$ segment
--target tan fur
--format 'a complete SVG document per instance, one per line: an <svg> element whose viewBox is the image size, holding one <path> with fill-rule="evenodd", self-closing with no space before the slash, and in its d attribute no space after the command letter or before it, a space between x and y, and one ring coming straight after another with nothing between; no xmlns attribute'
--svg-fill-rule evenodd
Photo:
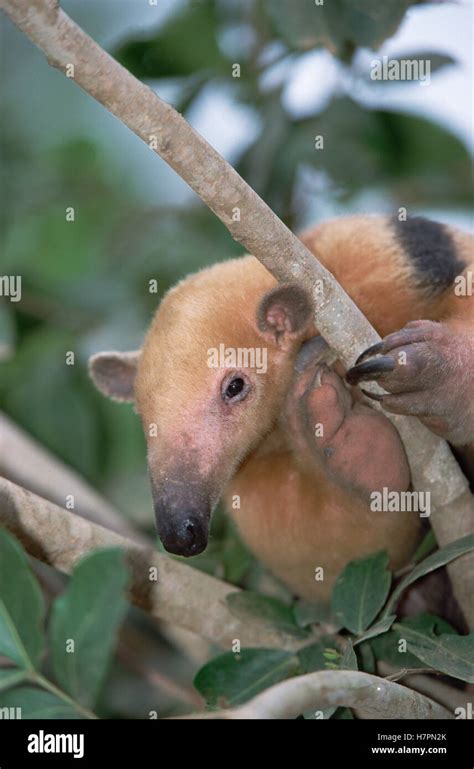
<svg viewBox="0 0 474 769"><path fill-rule="evenodd" d="M148 439L150 469L155 481L172 478L177 466L193 466L207 483L213 503L224 492L227 508L252 551L299 596L327 598L336 575L349 560L376 550L388 549L393 567L398 567L411 555L418 536L419 520L415 513L370 513L366 505L320 476L300 466L289 445L280 420L286 394L293 374L293 362L297 349L285 350L269 345L256 326L257 309L263 294L277 283L252 255L212 266L185 280L165 295L144 342L135 388L137 408L148 436L150 424L156 423L159 435ZM302 240L333 273L382 336L417 318L441 319L465 312L465 306L452 295L443 300L426 298L412 286L410 267L382 217L353 217L320 225L302 236ZM231 409L223 407L220 396L223 369L210 369L207 364L207 350L222 343L232 348L268 346L268 372L262 376L247 370L255 388L247 400ZM324 582L315 581L315 568L324 567ZM233 495L240 497L240 506L233 505Z"/></svg>

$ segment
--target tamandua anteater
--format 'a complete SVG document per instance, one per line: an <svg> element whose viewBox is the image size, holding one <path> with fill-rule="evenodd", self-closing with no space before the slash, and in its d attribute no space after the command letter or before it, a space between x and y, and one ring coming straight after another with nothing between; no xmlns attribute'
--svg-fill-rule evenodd
<svg viewBox="0 0 474 769"><path fill-rule="evenodd" d="M318 342L309 295L298 285L280 285L252 255L221 262L185 278L163 297L140 350L132 353L102 352L90 358L90 371L97 388L117 401L134 401L146 435L154 507L159 535L168 552L189 556L200 553L207 545L211 512L221 497L253 553L300 597L326 599L338 574L348 561L385 548L395 570L409 559L419 539L420 515L416 512L374 512L369 502L374 491L407 492L411 484L405 453L395 429L384 415L376 412L361 398L358 383L376 379L387 392L380 401L384 410L418 417L432 430L466 452L474 446L474 361L473 236L421 217L405 219L371 216L355 216L326 222L300 236L304 243L333 274L383 338L380 344L366 351L347 373L340 366L318 365Z"/></svg>

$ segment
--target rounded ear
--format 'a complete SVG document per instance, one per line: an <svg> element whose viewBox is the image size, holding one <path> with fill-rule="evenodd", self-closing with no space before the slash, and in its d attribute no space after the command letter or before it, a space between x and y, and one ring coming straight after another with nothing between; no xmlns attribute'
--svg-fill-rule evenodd
<svg viewBox="0 0 474 769"><path fill-rule="evenodd" d="M130 352L100 352L90 357L88 367L90 376L98 390L111 399L121 402L134 402L134 385L140 351Z"/></svg>
<svg viewBox="0 0 474 769"><path fill-rule="evenodd" d="M304 334L313 318L313 307L309 292L297 284L282 284L265 294L260 303L257 313L257 322L259 330L274 343L281 345L297 339Z"/></svg>

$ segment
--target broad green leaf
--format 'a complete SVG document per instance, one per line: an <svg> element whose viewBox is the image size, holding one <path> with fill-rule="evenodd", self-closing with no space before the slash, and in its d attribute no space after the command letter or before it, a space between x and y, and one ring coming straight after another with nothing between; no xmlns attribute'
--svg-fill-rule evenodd
<svg viewBox="0 0 474 769"><path fill-rule="evenodd" d="M325 636L317 641L298 650L298 657L303 673L309 673L318 671L328 669L328 650L333 649L336 642L333 636ZM337 651L334 658L337 662L341 655Z"/></svg>
<svg viewBox="0 0 474 769"><path fill-rule="evenodd" d="M297 656L289 652L279 651L268 649L244 649L238 654L229 652L219 656L204 666L197 674L194 680L194 686L211 707L229 707L243 703L267 688L299 672L299 664Z"/></svg>
<svg viewBox="0 0 474 769"><path fill-rule="evenodd" d="M452 625L444 619L428 612L424 612L415 616L404 618L397 623L396 627L401 628L407 627L427 635L433 632L437 635L446 634L455 634L456 632Z"/></svg>
<svg viewBox="0 0 474 769"><path fill-rule="evenodd" d="M348 639L347 647L341 657L339 665L340 669L347 670L358 670L358 666L357 659L352 643L351 639Z"/></svg>
<svg viewBox="0 0 474 769"><path fill-rule="evenodd" d="M369 641L366 641L357 646L357 655L359 666L359 670L369 673L376 674L376 663L375 656Z"/></svg>
<svg viewBox="0 0 474 769"><path fill-rule="evenodd" d="M360 634L367 628L383 606L389 590L391 579L390 573L387 569L388 555L384 552L380 552L348 564L338 578L333 589L331 602L332 610L337 620L353 633Z"/></svg>
<svg viewBox="0 0 474 769"><path fill-rule="evenodd" d="M8 689L16 685L24 680L26 676L25 671L17 668L11 668L7 669L0 669L0 692L4 690Z"/></svg>
<svg viewBox="0 0 474 769"><path fill-rule="evenodd" d="M217 36L216 14L213 4L207 0L200 0L185 6L174 15L148 39L133 40L126 43L115 53L116 58L138 78L162 78L191 76L203 70L209 70L213 73L224 71L225 59L218 45ZM227 62L227 71L231 67Z"/></svg>
<svg viewBox="0 0 474 769"><path fill-rule="evenodd" d="M380 110L367 110L348 98L335 98L324 111L313 117L283 124L276 141L269 144L265 130L239 161L238 170L247 178L255 165L255 157L265 151L266 159L264 174L253 180L254 186L281 213L287 211L287 198L295 184L299 169L306 167L327 174L330 184L338 186L339 194L346 198L359 193L362 186L381 188L413 204L418 204L421 199L433 205L468 201L471 187L469 154L461 141L447 130L426 118ZM324 137L324 151L315 149L315 139L318 135ZM349 123L352 131L346 131Z"/></svg>
<svg viewBox="0 0 474 769"><path fill-rule="evenodd" d="M434 631L437 634L450 634L455 632L451 625L443 619L428 613L422 613L415 617L405 618L392 627L389 631L371 640L371 646L377 660L382 660L391 664L397 669L412 669L425 667L424 663L408 650L406 643L400 644L400 640L405 638L403 629L407 627L427 635Z"/></svg>
<svg viewBox="0 0 474 769"><path fill-rule="evenodd" d="M242 541L237 532L234 526L228 526L227 529L225 539L221 545L220 552L220 562L224 570L223 578L232 584L236 584L240 582L251 567L254 561L254 558Z"/></svg>
<svg viewBox="0 0 474 769"><path fill-rule="evenodd" d="M364 633L360 636L353 640L354 642L354 646L388 631L397 617L393 614L382 618L373 625Z"/></svg>
<svg viewBox="0 0 474 769"><path fill-rule="evenodd" d="M55 600L52 610L50 624L50 640L52 664L56 678L61 687L80 703L89 707L94 705L107 673L117 639L117 634L127 608L125 590L128 580L128 571L125 564L123 552L118 548L97 551L83 559L76 568L64 593Z"/></svg>
<svg viewBox="0 0 474 769"><path fill-rule="evenodd" d="M43 635L41 627L44 611L43 597L38 584L30 569L26 556L18 542L4 530L0 530L0 653L15 662L20 668L31 669L37 666L43 646Z"/></svg>
<svg viewBox="0 0 474 769"><path fill-rule="evenodd" d="M331 610L329 604L325 602L311 602L300 600L293 607L293 614L295 621L299 627L304 628L312 624L319 623L332 623L333 617L332 619Z"/></svg>
<svg viewBox="0 0 474 769"><path fill-rule="evenodd" d="M358 46L377 48L384 40L395 32L412 0L360 0L356 3L352 0L334 0L318 3L313 0L300 0L296 3L292 0L267 0L265 5L279 33L291 47L304 50L323 45L331 51L345 59Z"/></svg>
<svg viewBox="0 0 474 769"><path fill-rule="evenodd" d="M406 640L409 651L416 655L424 663L443 673L470 683L474 683L474 632L464 636L449 634L435 635L432 628L430 634L405 625L397 624L395 627Z"/></svg>
<svg viewBox="0 0 474 769"><path fill-rule="evenodd" d="M474 550L474 534L470 534L461 538L438 550L420 563L401 581L393 592L384 610L384 617L392 613L402 593L408 586L421 577L454 560L464 554Z"/></svg>
<svg viewBox="0 0 474 769"><path fill-rule="evenodd" d="M257 616L279 630L304 638L307 634L300 628L296 624L291 607L288 606L278 599L250 591L232 593L227 596L226 600L232 613L236 616L245 621Z"/></svg>
<svg viewBox="0 0 474 769"><path fill-rule="evenodd" d="M413 556L413 561L416 565L418 563L432 553L438 547L435 535L433 529L430 528L426 534L418 547L415 552Z"/></svg>
<svg viewBox="0 0 474 769"><path fill-rule="evenodd" d="M11 710L11 718L32 719L80 719L81 717L74 708L51 693L38 688L27 686L21 686L11 690L0 692L0 719L4 709Z"/></svg>

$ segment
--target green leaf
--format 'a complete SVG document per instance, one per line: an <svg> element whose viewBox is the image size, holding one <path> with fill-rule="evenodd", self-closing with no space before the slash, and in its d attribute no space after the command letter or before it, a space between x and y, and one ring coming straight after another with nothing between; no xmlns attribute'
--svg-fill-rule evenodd
<svg viewBox="0 0 474 769"><path fill-rule="evenodd" d="M312 0L298 0L298 4L292 0L267 0L265 6L278 32L292 48L305 50L322 45L346 61L357 46L376 48L396 31L407 9L414 0L360 0L356 3L352 0L332 0L318 5Z"/></svg>
<svg viewBox="0 0 474 769"><path fill-rule="evenodd" d="M441 617L427 612L423 612L415 616L403 618L402 620L398 622L396 627L403 627L407 626L420 632L427 634L434 631L437 635L448 633L454 634L456 632L452 625L448 621Z"/></svg>
<svg viewBox="0 0 474 769"><path fill-rule="evenodd" d="M301 648L298 652L298 657L303 674L310 673L315 671L328 669L328 653L331 657L329 650L333 648L335 643L334 637L330 636L325 636L315 642ZM337 660L341 655L336 651L335 659Z"/></svg>
<svg viewBox="0 0 474 769"><path fill-rule="evenodd" d="M435 535L433 529L430 528L426 534L415 552L413 556L413 561L415 564L418 563L432 553L438 547Z"/></svg>
<svg viewBox="0 0 474 769"><path fill-rule="evenodd" d="M76 568L64 593L55 600L52 610L50 625L51 655L54 673L61 687L84 706L93 706L106 676L117 639L118 630L127 609L127 602L124 594L129 575L125 564L123 552L117 548L96 551L83 559ZM69 649L73 641L73 652Z"/></svg>
<svg viewBox="0 0 474 769"><path fill-rule="evenodd" d="M273 144L267 142L266 129L238 163L238 170L247 178L258 151L266 152L265 173L253 181L257 191L281 211L287 210L282 191L291 197L299 169L307 167L326 174L332 186L339 189L338 195L345 198L359 193L362 186L380 188L395 197L417 206L422 199L424 205L442 205L467 202L470 192L470 157L463 143L449 131L425 118L394 112L365 109L348 98L335 98L324 111L316 116L286 124ZM315 140L318 136L324 138L324 149L315 149Z"/></svg>
<svg viewBox="0 0 474 769"><path fill-rule="evenodd" d="M461 538L438 550L419 564L401 581L393 592L384 610L384 617L392 613L402 593L408 586L421 577L454 560L464 554L474 550L474 534L470 534Z"/></svg>
<svg viewBox="0 0 474 769"><path fill-rule="evenodd" d="M360 634L367 628L378 613L385 601L389 590L391 579L390 573L387 569L388 555L384 552L380 552L348 564L338 578L334 586L331 600L332 610L335 616L343 625L353 633Z"/></svg>
<svg viewBox="0 0 474 769"><path fill-rule="evenodd" d="M23 686L0 693L0 711L4 708L10 708L14 709L12 717L24 719L79 719L81 717L74 708L51 693L40 689L28 686Z"/></svg>
<svg viewBox="0 0 474 769"><path fill-rule="evenodd" d="M288 633L303 638L307 635L302 629L297 626L291 608L278 599L270 597L251 591L243 591L239 593L232 593L227 596L226 600L232 613L240 619L246 621L258 617L262 620L266 621L271 626L283 632Z"/></svg>
<svg viewBox="0 0 474 769"><path fill-rule="evenodd" d="M238 654L229 652L219 656L204 666L197 674L194 680L194 686L211 707L228 707L240 704L250 699L265 689L300 672L298 658L290 652L278 651L267 649L244 649Z"/></svg>
<svg viewBox="0 0 474 769"><path fill-rule="evenodd" d="M162 78L192 76L201 70L209 70L213 72L222 72L226 61L219 48L217 38L217 22L214 3L205 0L201 0L183 7L178 13L174 15L149 38L145 39L129 41L115 52L115 57L138 78ZM229 63L226 68L230 71Z"/></svg>
<svg viewBox="0 0 474 769"><path fill-rule="evenodd" d="M336 720L353 720L354 716L350 708L342 707L336 708L333 718Z"/></svg>
<svg viewBox="0 0 474 769"><path fill-rule="evenodd" d="M370 642L366 641L357 646L357 656L359 665L359 669L367 673L376 674L376 662L374 653Z"/></svg>
<svg viewBox="0 0 474 769"><path fill-rule="evenodd" d="M358 637L354 641L354 646L388 631L397 617L393 614L382 618L373 625L364 633Z"/></svg>
<svg viewBox="0 0 474 769"><path fill-rule="evenodd" d="M451 633L455 632L450 624L440 617L427 613L422 613L415 617L405 618L392 627L389 631L371 640L371 646L377 660L382 660L391 664L397 669L412 669L425 667L424 663L408 650L404 650L404 645L400 646L400 640L405 637L403 633L403 628L407 627L426 635L433 631L438 634L445 633Z"/></svg>
<svg viewBox="0 0 474 769"><path fill-rule="evenodd" d="M43 327L30 333L10 361L3 364L2 386L6 391L2 399L5 405L5 410L18 424L23 426L44 445L68 463L73 465L82 473L89 477L95 473L98 462L98 447L101 436L94 404L96 397L86 373L86 365L76 359L76 365L66 365L66 353L77 349L77 336L57 328Z"/></svg>
<svg viewBox="0 0 474 769"><path fill-rule="evenodd" d="M0 669L0 692L7 689L12 687L24 680L26 675L24 670L16 668L11 668L9 669Z"/></svg>
<svg viewBox="0 0 474 769"><path fill-rule="evenodd" d="M238 584L249 570L254 562L254 558L242 541L234 527L229 527L224 541L220 550L220 561L224 571L223 578L227 581L233 584Z"/></svg>
<svg viewBox="0 0 474 769"><path fill-rule="evenodd" d="M302 600L298 600L293 607L293 614L296 624L303 629L312 624L328 623L332 623L333 618L332 617L330 607L326 602L310 602Z"/></svg>
<svg viewBox="0 0 474 769"><path fill-rule="evenodd" d="M352 643L351 639L348 639L347 646L340 660L339 667L344 670L358 670L358 666L357 659Z"/></svg>
<svg viewBox="0 0 474 769"><path fill-rule="evenodd" d="M474 683L474 632L464 636L449 634L435 635L433 625L430 632L421 631L405 624L397 624L395 627L406 640L408 649L425 664L443 673L470 683Z"/></svg>
<svg viewBox="0 0 474 769"><path fill-rule="evenodd" d="M13 661L21 668L32 669L38 664L43 646L43 634L41 628L44 611L43 597L38 584L30 569L26 556L18 542L4 530L0 530L0 653Z"/></svg>

